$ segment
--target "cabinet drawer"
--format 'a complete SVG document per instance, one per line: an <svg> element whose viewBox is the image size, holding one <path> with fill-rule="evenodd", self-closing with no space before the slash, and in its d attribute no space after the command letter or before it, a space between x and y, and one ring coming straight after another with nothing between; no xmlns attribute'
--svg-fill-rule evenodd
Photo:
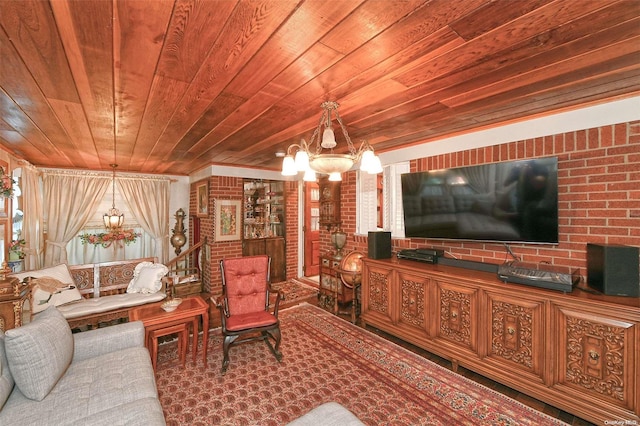
<svg viewBox="0 0 640 426"><path fill-rule="evenodd" d="M335 269L339 267L340 265L340 261L335 259L325 258L323 256L322 261L322 266L328 268Z"/></svg>

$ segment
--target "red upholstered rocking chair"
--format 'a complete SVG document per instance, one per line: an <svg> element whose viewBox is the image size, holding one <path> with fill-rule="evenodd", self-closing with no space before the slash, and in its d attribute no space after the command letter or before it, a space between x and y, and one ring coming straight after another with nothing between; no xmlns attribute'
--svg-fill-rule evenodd
<svg viewBox="0 0 640 426"><path fill-rule="evenodd" d="M217 306L220 310L221 316L223 340L223 360L221 373L225 374L229 364L229 350L232 344L260 339L264 340L278 361L282 360L282 355L279 351L281 336L278 317L279 301L284 297L280 291L273 291L270 287L270 258L264 255L234 258L220 260L220 265L222 277L222 294L217 300ZM269 309L271 292L277 295L272 313ZM269 339L274 340L274 346Z"/></svg>

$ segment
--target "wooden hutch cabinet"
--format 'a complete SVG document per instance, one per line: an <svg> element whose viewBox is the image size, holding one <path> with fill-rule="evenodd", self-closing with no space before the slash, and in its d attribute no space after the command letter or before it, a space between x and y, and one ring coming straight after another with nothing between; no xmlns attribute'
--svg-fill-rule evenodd
<svg viewBox="0 0 640 426"><path fill-rule="evenodd" d="M353 300L353 291L344 286L340 274L339 269L342 258L337 258L331 253L325 253L320 256L319 291L319 304L326 309L330 309L336 315L339 309L339 304L347 304Z"/></svg>
<svg viewBox="0 0 640 426"><path fill-rule="evenodd" d="M328 230L332 227L338 227L341 223L341 210L340 206L341 186L341 181L329 181L327 177L319 178L319 205L320 209L319 214L319 222L320 226L326 226Z"/></svg>
<svg viewBox="0 0 640 426"><path fill-rule="evenodd" d="M243 232L243 240L242 244L244 256L267 254L271 257L271 265L270 276L272 284L286 280L285 220L285 205L284 182L280 181L250 180L245 180L244 187Z"/></svg>
<svg viewBox="0 0 640 426"><path fill-rule="evenodd" d="M640 421L640 299L597 295L576 289L571 294L502 282L492 273L466 270L449 266L424 264L407 260L387 259L376 260L365 258L363 264L361 321L452 361L454 372L460 365L598 425L617 420L634 424Z"/></svg>

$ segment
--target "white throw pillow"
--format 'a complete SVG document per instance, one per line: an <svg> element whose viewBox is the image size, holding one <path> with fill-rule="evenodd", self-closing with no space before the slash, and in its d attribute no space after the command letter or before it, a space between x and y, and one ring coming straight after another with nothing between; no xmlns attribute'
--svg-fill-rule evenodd
<svg viewBox="0 0 640 426"><path fill-rule="evenodd" d="M134 268L134 277L130 282L127 289L127 293L157 293L162 287L161 279L168 273L169 269L164 265L159 263L145 262L141 262Z"/></svg>
<svg viewBox="0 0 640 426"><path fill-rule="evenodd" d="M32 291L32 313L35 314L40 312L51 306L59 306L64 304L82 299L82 295L77 288L66 264L61 264L56 266L43 269L12 274L13 277L18 278L21 282L28 277L45 281L52 280L57 281L55 290L51 290L47 291L43 286L38 286L37 282ZM44 284L52 284L48 282Z"/></svg>

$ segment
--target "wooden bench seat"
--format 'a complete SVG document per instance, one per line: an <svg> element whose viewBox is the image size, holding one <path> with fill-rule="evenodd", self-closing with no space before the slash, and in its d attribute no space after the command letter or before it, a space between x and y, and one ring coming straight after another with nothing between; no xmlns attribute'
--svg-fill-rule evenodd
<svg viewBox="0 0 640 426"><path fill-rule="evenodd" d="M74 284L75 288L71 287L71 295L70 301L64 300L58 301L57 305L58 309L68 321L71 328L97 328L100 323L108 323L117 320L128 321L129 311L133 307L160 301L166 297L166 286L163 278L160 289L154 293L127 293L127 289L134 276L136 266L144 262L157 263L157 258L141 258L128 260L70 266L62 265L15 274L16 278L23 281L31 287L29 299L31 316L36 315L38 311L42 310L42 293L34 297L35 288L32 283L37 283L39 279L49 278L63 283ZM39 309L35 309L34 303L38 303ZM73 291L77 296L74 300Z"/></svg>
<svg viewBox="0 0 640 426"><path fill-rule="evenodd" d="M128 260L69 266L69 270L74 281L84 299L59 307L72 329L84 327L97 328L99 324L118 320L127 321L129 310L133 307L148 303L156 302L165 298L166 294L164 283L162 289L157 293L152 294L126 293L127 288L134 275L135 267L142 262L157 262L157 258L141 258Z"/></svg>

